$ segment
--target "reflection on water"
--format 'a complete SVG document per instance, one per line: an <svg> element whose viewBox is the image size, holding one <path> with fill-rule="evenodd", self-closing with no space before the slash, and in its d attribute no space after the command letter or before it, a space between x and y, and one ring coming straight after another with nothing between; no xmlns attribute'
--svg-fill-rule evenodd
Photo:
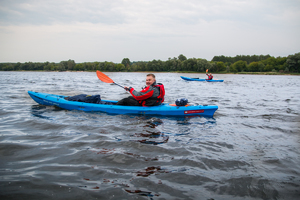
<svg viewBox="0 0 300 200"><path fill-rule="evenodd" d="M52 106L36 105L32 105L31 108L31 114L36 117L51 120L51 118L46 116L45 114L44 116L44 113L49 112L54 112L58 110L62 110L60 108Z"/></svg>
<svg viewBox="0 0 300 200"><path fill-rule="evenodd" d="M219 108L213 118L197 117L171 117L132 115L111 115L99 112L91 113L79 111L68 111L55 107L37 105L27 94L27 90L71 96L84 93L93 95L100 94L102 99L118 100L130 95L121 88L101 82L94 73L34 72L0 72L0 105L0 199L185 199L298 199L300 192L300 182L299 139L300 126L299 122L300 80L298 76L272 76L216 75L218 79L224 79L224 83L188 82L179 79L182 74L170 73L156 73L157 79L165 84L166 92L165 102L172 103L179 98L188 98L190 103L209 104L217 104ZM131 73L106 73L115 81L121 84L139 88L144 84L145 73L134 73L134 80ZM190 74L196 76L200 74Z"/></svg>
<svg viewBox="0 0 300 200"><path fill-rule="evenodd" d="M144 129L144 133L135 133L135 135L133 136L137 137L146 138L137 140L139 142L146 144L154 144L154 145L166 143L168 142L169 136L167 136L159 131L155 130L156 127L164 123L163 122L163 121L157 118L153 118L153 119L148 120L146 125L143 125ZM153 131L151 130L146 130L149 129L153 129Z"/></svg>

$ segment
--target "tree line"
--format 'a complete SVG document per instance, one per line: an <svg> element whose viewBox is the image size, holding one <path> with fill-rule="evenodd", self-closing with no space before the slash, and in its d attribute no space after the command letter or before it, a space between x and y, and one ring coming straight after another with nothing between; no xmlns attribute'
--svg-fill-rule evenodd
<svg viewBox="0 0 300 200"><path fill-rule="evenodd" d="M0 71L18 71L22 70L27 71L43 70L41 71L93 71L97 70L115 72L134 72L145 71L168 72L205 72L207 68L211 72L237 73L238 72L283 72L288 73L293 72L298 73L300 66L300 52L286 57L275 57L268 55L238 55L234 57L218 56L214 56L210 62L205 59L197 58L191 58L187 59L182 53L178 57L170 58L165 61L158 60L146 61L137 61L131 62L129 58L124 58L121 63L106 62L93 62L75 63L75 61L70 59L67 61L61 61L60 63L48 62L40 63L42 62L8 63L0 63Z"/></svg>

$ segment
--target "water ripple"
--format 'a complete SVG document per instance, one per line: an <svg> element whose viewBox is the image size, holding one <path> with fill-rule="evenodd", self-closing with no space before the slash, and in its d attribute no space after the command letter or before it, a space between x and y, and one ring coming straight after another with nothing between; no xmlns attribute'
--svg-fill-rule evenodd
<svg viewBox="0 0 300 200"><path fill-rule="evenodd" d="M101 112L89 113L78 111L68 111L56 107L37 105L27 94L28 90L48 93L70 95L85 94L100 94L103 99L117 100L130 95L120 87L101 82L94 73L86 72L78 73L56 72L0 72L0 105L0 196L4 199L16 199L21 196L25 199L182 199L297 199L300 193L299 133L300 129L299 119L299 78L295 76L289 77L289 81L283 76L215 75L219 79L225 79L224 83L188 82L179 79L182 74L170 73L156 73L157 79L164 84L167 92L165 102L174 103L177 98L188 98L189 102L204 104L217 104L219 108L213 118L199 117L188 117L184 118L123 115L109 115ZM143 86L146 73L106 73L116 82L139 89ZM189 74L198 78L201 74Z"/></svg>

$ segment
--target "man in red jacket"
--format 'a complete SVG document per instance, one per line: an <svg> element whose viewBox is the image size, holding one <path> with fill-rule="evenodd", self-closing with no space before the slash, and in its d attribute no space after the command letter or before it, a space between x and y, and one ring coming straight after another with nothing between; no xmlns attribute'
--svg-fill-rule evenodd
<svg viewBox="0 0 300 200"><path fill-rule="evenodd" d="M207 81L208 80L212 80L213 78L213 77L211 73L209 74L210 75L206 74L208 77Z"/></svg>
<svg viewBox="0 0 300 200"><path fill-rule="evenodd" d="M138 106L151 106L160 105L164 100L165 91L164 88L163 84L158 83L157 85L156 81L155 76L154 74L148 74L146 77L146 86L143 90L139 92L134 89L135 88L125 86L124 89L130 92L132 96L130 96L121 100L117 102L117 105Z"/></svg>

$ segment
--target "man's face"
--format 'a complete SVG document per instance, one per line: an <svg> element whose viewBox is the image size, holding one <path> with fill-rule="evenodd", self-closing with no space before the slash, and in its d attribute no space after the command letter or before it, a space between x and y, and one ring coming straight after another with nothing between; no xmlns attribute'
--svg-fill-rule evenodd
<svg viewBox="0 0 300 200"><path fill-rule="evenodd" d="M151 76L147 76L146 79L146 85L148 86L152 85L155 81L155 79Z"/></svg>

